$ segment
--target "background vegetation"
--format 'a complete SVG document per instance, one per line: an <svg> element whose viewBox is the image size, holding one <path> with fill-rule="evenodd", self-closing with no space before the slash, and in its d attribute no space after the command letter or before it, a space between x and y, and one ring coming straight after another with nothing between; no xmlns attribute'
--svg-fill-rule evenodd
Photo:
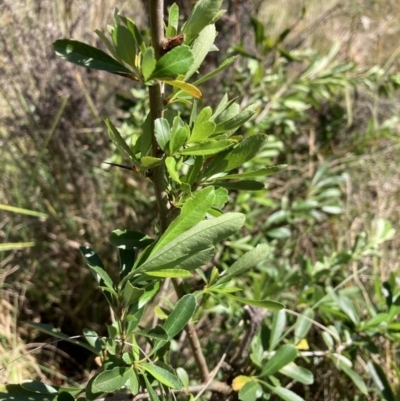
<svg viewBox="0 0 400 401"><path fill-rule="evenodd" d="M400 6L397 1L297 2L287 0L274 5L270 2L228 2L228 12L219 23L218 47L224 52L242 55L222 80L214 81L203 91L218 101L224 91L241 100L241 107L257 102L259 115L245 127L251 132L267 132L270 140L253 164L257 167L286 163L290 168L267 180L267 191L231 193L231 208L248 214L245 236L232 239L219 253L220 267L261 241L270 244L272 257L240 284L252 296L265 296L284 302L289 310L308 313L315 321L300 348L304 354L304 365L315 374L314 384L293 389L309 400L357 399L361 391L335 358L342 353L352 361L358 374L370 385L367 363L371 361L382 367L393 389L399 385L398 327L394 325L398 311L389 310L398 300L398 237L393 234L399 220L399 95L397 91L400 83L398 48ZM0 372L3 381L18 381L33 376L61 383L87 380L96 365L89 355L67 343L47 347L32 356L10 362L48 338L20 323L25 320L53 324L69 335L80 334L85 326L101 333L103 322L109 320L109 312L76 250L81 243L92 245L110 263L116 257L107 242L108 233L120 225L150 233L155 215L155 202L147 184L133 173L107 169L102 163L113 153L100 116L113 114L126 136L139 129L147 101L142 90L123 87L120 79L103 86L104 76L57 60L50 44L59 37L71 37L97 45L93 30L110 22L115 5L125 14L146 21L146 10L140 2L100 1L92 2L66 1L14 2L6 0L1 5L0 42L0 135L1 147L0 204L42 212L45 218L2 210L0 217L2 242L0 326L3 368ZM210 311L197 324L212 359L215 344L226 340L227 333L244 319L242 306L233 304L217 322L212 311L221 307L211 300ZM279 318L286 330L295 331L296 316L268 314L251 347L254 363L279 331L275 331ZM340 288L342 299L323 301L331 288ZM341 342L325 339L322 334L336 331ZM207 63L217 65L221 56L216 52ZM391 312L392 316L374 322L372 318ZM190 1L181 2L181 9L190 11ZM382 395L373 391L366 399L379 399ZM211 326L221 328L208 337ZM329 349L332 355L317 353Z"/></svg>

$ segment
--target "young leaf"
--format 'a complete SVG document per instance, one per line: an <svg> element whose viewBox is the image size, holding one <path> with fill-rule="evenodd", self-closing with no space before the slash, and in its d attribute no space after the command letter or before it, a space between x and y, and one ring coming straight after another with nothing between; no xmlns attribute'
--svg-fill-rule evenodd
<svg viewBox="0 0 400 401"><path fill-rule="evenodd" d="M162 150L165 150L167 145L170 140L170 130L171 132L170 126L168 122L165 118L159 118L155 120L154 133L155 136L158 144Z"/></svg>
<svg viewBox="0 0 400 401"><path fill-rule="evenodd" d="M118 59L118 56L114 47L114 46L110 40L104 34L104 33L99 30L96 29L95 32L99 37L105 45L110 53L112 54L114 58Z"/></svg>
<svg viewBox="0 0 400 401"><path fill-rule="evenodd" d="M135 287L128 281L125 285L123 291L123 298L124 304L127 308L128 307L135 303L138 303L139 299L144 295L145 289L141 288L137 288Z"/></svg>
<svg viewBox="0 0 400 401"><path fill-rule="evenodd" d="M211 220L202 221L190 229L178 236L156 252L151 255L135 272L143 272L175 267L179 261L182 261L201 251L211 247L216 243L229 236L237 232L244 223L245 219L245 215L238 213L227 213L219 217Z"/></svg>
<svg viewBox="0 0 400 401"><path fill-rule="evenodd" d="M264 244L260 244L252 250L246 253L235 262L217 281L217 284L221 284L229 282L232 278L245 273L249 270L254 267L259 263L266 259L270 252L269 246Z"/></svg>
<svg viewBox="0 0 400 401"><path fill-rule="evenodd" d="M170 149L170 154L173 155L182 147L185 142L187 138L187 133L188 131L186 127L181 127L176 130L177 131L171 132L171 136L169 145Z"/></svg>
<svg viewBox="0 0 400 401"><path fill-rule="evenodd" d="M298 351L293 345L289 344L285 344L279 348L273 356L267 361L262 370L260 377L263 377L273 375L285 366L294 361L295 358L297 357Z"/></svg>
<svg viewBox="0 0 400 401"><path fill-rule="evenodd" d="M144 43L143 44L143 39L137 27L134 23L133 21L128 18L119 15L120 20L124 22L124 23L131 32L135 40L135 41L139 47L140 51L144 54L146 49Z"/></svg>
<svg viewBox="0 0 400 401"><path fill-rule="evenodd" d="M219 13L222 4L222 0L199 0L195 5L193 9L191 14L182 29L182 33L186 34L186 43L190 44L199 34L206 26L214 22L216 17Z"/></svg>
<svg viewBox="0 0 400 401"><path fill-rule="evenodd" d="M177 376L174 375L168 371L154 364L146 363L141 363L139 366L152 375L156 380L170 388L177 390L182 390L182 385Z"/></svg>
<svg viewBox="0 0 400 401"><path fill-rule="evenodd" d="M205 140L214 133L216 125L213 121L206 121L199 123L198 124L197 119L193 128L192 133L188 141L188 143L200 142Z"/></svg>
<svg viewBox="0 0 400 401"><path fill-rule="evenodd" d="M178 5L175 3L169 8L168 17L168 24L166 32L166 36L168 37L172 37L176 35L178 30L179 16L179 9Z"/></svg>
<svg viewBox="0 0 400 401"><path fill-rule="evenodd" d="M53 47L58 56L70 62L88 68L107 71L113 73L119 73L132 75L133 73L116 60L101 50L81 42L67 39L62 39L54 42Z"/></svg>
<svg viewBox="0 0 400 401"><path fill-rule="evenodd" d="M103 392L107 392L107 393L115 391L121 389L122 387L127 381L129 377L129 371L133 368L123 367L115 367L115 368L101 372L95 379L93 383L94 390L97 390Z"/></svg>
<svg viewBox="0 0 400 401"><path fill-rule="evenodd" d="M203 62L205 58L209 52L214 42L216 35L216 30L214 24L210 24L201 31L199 35L194 42L192 47L192 51L194 56L194 61L191 67L185 76L184 80L187 81L199 68Z"/></svg>
<svg viewBox="0 0 400 401"><path fill-rule="evenodd" d="M146 156L141 158L140 162L143 168L149 169L152 168L156 167L162 164L162 159L151 156Z"/></svg>
<svg viewBox="0 0 400 401"><path fill-rule="evenodd" d="M152 47L148 47L145 52L142 58L142 63L141 67L143 76L145 82L148 81L151 75L154 71L156 66L156 62L155 57L154 50Z"/></svg>
<svg viewBox="0 0 400 401"><path fill-rule="evenodd" d="M246 162L252 159L259 151L265 139L265 135L261 134L257 134L246 138L235 147L217 155L209 165L204 176L209 177L215 174L228 171L241 166Z"/></svg>
<svg viewBox="0 0 400 401"><path fill-rule="evenodd" d="M179 173L177 169L177 162L175 158L170 156L165 159L165 165L170 176L173 180L179 184L181 183L179 176Z"/></svg>
<svg viewBox="0 0 400 401"><path fill-rule="evenodd" d="M107 126L109 135L112 141L117 148L121 153L126 155L133 163L137 163L136 160L135 156L119 132L110 120L106 118L105 120L104 118L105 123Z"/></svg>
<svg viewBox="0 0 400 401"><path fill-rule="evenodd" d="M228 148L230 148L234 145L232 141L226 140L221 140L217 141L212 140L206 141L199 144L182 149L178 153L183 155L202 156L210 156L218 153Z"/></svg>
<svg viewBox="0 0 400 401"><path fill-rule="evenodd" d="M196 299L194 295L190 294L186 294L179 300L174 309L168 317L162 326L168 335L168 338L171 339L181 332L186 325L190 320L195 312L196 306Z"/></svg>
<svg viewBox="0 0 400 401"><path fill-rule="evenodd" d="M112 35L113 42L118 56L124 62L133 67L135 62L136 52L136 42L131 31L123 25L115 25Z"/></svg>
<svg viewBox="0 0 400 401"><path fill-rule="evenodd" d="M161 78L166 78L175 76L180 75L184 75L190 68L194 61L192 52L188 46L183 45L174 48L163 56L157 61L156 66L150 78L152 79Z"/></svg>
<svg viewBox="0 0 400 401"><path fill-rule="evenodd" d="M222 122L217 125L215 130L215 134L219 133L223 133L227 131L235 130L241 126L252 117L255 113L255 107L256 106L253 105L249 106L241 112L232 118L228 120Z"/></svg>
<svg viewBox="0 0 400 401"><path fill-rule="evenodd" d="M180 214L169 226L165 232L158 241L156 245L153 249L153 253L156 252L181 234L185 232L204 219L208 210L212 207L215 197L214 188L210 186L202 189L194 193L193 196L187 199L182 207Z"/></svg>

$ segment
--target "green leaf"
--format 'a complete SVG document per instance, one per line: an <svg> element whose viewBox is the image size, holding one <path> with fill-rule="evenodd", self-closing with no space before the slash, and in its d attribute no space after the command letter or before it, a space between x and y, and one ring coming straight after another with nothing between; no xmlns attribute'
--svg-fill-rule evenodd
<svg viewBox="0 0 400 401"><path fill-rule="evenodd" d="M152 277L165 278L185 278L192 277L192 275L189 271L182 269L163 269L165 270L146 272L145 274Z"/></svg>
<svg viewBox="0 0 400 401"><path fill-rule="evenodd" d="M193 84L197 86L211 79L217 75L222 71L225 69L234 62L237 57L238 56L234 56L229 58L222 62L220 66L218 68L202 77L194 82Z"/></svg>
<svg viewBox="0 0 400 401"><path fill-rule="evenodd" d="M104 33L99 30L96 29L95 32L99 37L105 45L114 58L117 59L119 58L116 52L115 48L113 44L108 38L108 37L104 35Z"/></svg>
<svg viewBox="0 0 400 401"><path fill-rule="evenodd" d="M107 71L113 73L119 73L132 75L133 73L116 60L101 50L81 42L67 39L62 39L54 42L53 47L58 56L70 62L88 68Z"/></svg>
<svg viewBox="0 0 400 401"><path fill-rule="evenodd" d="M155 328L148 329L136 330L135 333L155 340L167 341L168 340L168 336L164 329L160 326L156 326Z"/></svg>
<svg viewBox="0 0 400 401"><path fill-rule="evenodd" d="M130 66L134 67L135 60L136 54L136 42L134 37L132 33L129 29L122 25L116 25L113 30L112 37L116 52L119 58Z"/></svg>
<svg viewBox="0 0 400 401"><path fill-rule="evenodd" d="M204 161L204 157L200 156L194 158L194 162L192 166L190 168L187 175L184 177L183 181L187 183L189 186L193 185L195 181L196 181L200 174L203 166Z"/></svg>
<svg viewBox="0 0 400 401"><path fill-rule="evenodd" d="M205 177L210 177L215 174L228 171L241 166L246 162L252 159L259 151L265 139L265 135L261 134L257 134L246 138L232 149L223 152L217 155L209 165L205 173Z"/></svg>
<svg viewBox="0 0 400 401"><path fill-rule="evenodd" d="M211 208L215 199L215 195L214 188L211 186L202 189L194 193L193 196L187 199L182 207L180 214L169 226L163 235L162 235L153 249L153 253L156 252L174 239L188 230L204 219L209 208Z"/></svg>
<svg viewBox="0 0 400 401"><path fill-rule="evenodd" d="M145 82L149 80L156 67L156 62L154 50L152 47L148 47L145 52L142 58L141 68L142 70L143 77Z"/></svg>
<svg viewBox="0 0 400 401"><path fill-rule="evenodd" d="M109 239L110 244L116 247L120 247L126 249L132 249L134 248L143 249L155 241L147 235L140 232L133 231L127 230L122 230L116 229L110 234Z"/></svg>
<svg viewBox="0 0 400 401"><path fill-rule="evenodd" d="M160 401L160 400L157 394L154 390L149 381L146 374L141 375L144 379L146 387L147 390L149 395L150 401Z"/></svg>
<svg viewBox="0 0 400 401"><path fill-rule="evenodd" d="M312 308L306 308L298 317L296 321L295 328L295 344L296 344L301 340L306 337L310 329L312 324L312 320L314 319L314 312Z"/></svg>
<svg viewBox="0 0 400 401"><path fill-rule="evenodd" d="M182 29L182 34L183 32L186 36L185 42L190 44L200 33L206 26L214 22L216 17L219 13L222 4L222 0L199 0L195 5L193 9L191 14Z"/></svg>
<svg viewBox="0 0 400 401"><path fill-rule="evenodd" d="M221 207L225 205L228 202L229 198L228 191L224 188L220 187L215 190L215 194L216 196L213 205L215 207Z"/></svg>
<svg viewBox="0 0 400 401"><path fill-rule="evenodd" d="M166 78L179 75L183 75L187 73L193 63L194 60L192 52L188 46L183 45L174 48L163 56L157 61L155 69L151 75L150 79L162 78Z"/></svg>
<svg viewBox="0 0 400 401"><path fill-rule="evenodd" d="M384 400L389 401L395 401L396 399L394 395L388 380L381 366L373 361L369 361L367 365L368 365L369 372L374 383Z"/></svg>
<svg viewBox="0 0 400 401"><path fill-rule="evenodd" d="M223 133L229 131L237 129L250 119L255 113L255 107L256 106L253 105L249 106L241 112L232 118L226 121L224 121L218 124L215 129L215 134L219 133Z"/></svg>
<svg viewBox="0 0 400 401"><path fill-rule="evenodd" d="M194 42L192 48L192 52L194 56L194 61L191 67L187 72L184 79L186 81L199 69L205 58L209 52L214 42L216 35L216 30L214 24L210 24L202 30Z"/></svg>
<svg viewBox="0 0 400 401"><path fill-rule="evenodd" d="M176 35L178 29L179 17L179 9L178 5L175 3L169 8L168 17L168 22L167 33L168 33L167 37L172 37ZM172 29L169 28L173 28L173 32L168 32Z"/></svg>
<svg viewBox="0 0 400 401"><path fill-rule="evenodd" d="M230 294L226 294L229 298L241 303L267 309L272 310L279 310L285 307L285 305L281 303L275 301L267 300L253 300L245 298L234 296Z"/></svg>
<svg viewBox="0 0 400 401"><path fill-rule="evenodd" d="M191 135L187 143L191 143L203 141L207 139L210 135L212 135L215 130L216 125L214 122L210 121L206 121L201 123L197 123L197 121L196 121Z"/></svg>
<svg viewBox="0 0 400 401"><path fill-rule="evenodd" d="M96 280L100 286L105 286L112 290L114 289L114 285L111 279L105 270L103 265L100 259L96 253L91 249L87 247L81 247L80 250L85 259L86 263L92 272L96 279ZM115 291L114 292L116 295Z"/></svg>
<svg viewBox="0 0 400 401"><path fill-rule="evenodd" d="M165 159L165 165L169 174L173 181L177 182L178 184L182 184L181 183L178 170L177 167L177 162L175 158L170 156Z"/></svg>
<svg viewBox="0 0 400 401"><path fill-rule="evenodd" d="M182 149L178 153L184 155L201 156L208 156L216 154L224 150L233 146L233 142L226 140L222 140L216 141L212 140L210 141L206 141L199 144Z"/></svg>
<svg viewBox="0 0 400 401"><path fill-rule="evenodd" d="M113 369L104 371L99 374L94 380L93 385L94 390L96 390L109 393L120 389L124 386L127 381L129 377L129 371L133 368L123 367L114 367Z"/></svg>
<svg viewBox="0 0 400 401"><path fill-rule="evenodd" d="M235 262L229 269L225 271L225 274L221 275L219 279L217 280L217 284L221 284L229 282L232 278L245 273L249 270L254 267L259 263L265 260L269 254L270 250L269 246L264 244L260 244L252 250L246 253Z"/></svg>
<svg viewBox="0 0 400 401"><path fill-rule="evenodd" d="M171 339L181 332L192 317L196 309L196 297L192 294L186 294L179 300L174 309L170 314L162 326L168 335L168 338Z"/></svg>
<svg viewBox="0 0 400 401"><path fill-rule="evenodd" d="M306 385L310 385L313 384L314 380L314 376L313 376L312 372L305 368L298 366L294 363L293 362L288 364L281 369L280 368L279 372L292 379L296 380L296 381Z"/></svg>
<svg viewBox="0 0 400 401"><path fill-rule="evenodd" d="M140 161L143 167L148 169L156 167L162 164L162 159L151 156L144 156L146 157L142 157Z"/></svg>
<svg viewBox="0 0 400 401"><path fill-rule="evenodd" d="M281 346L271 358L267 361L262 370L260 377L263 377L273 375L285 366L294 361L298 354L298 350L292 344L286 344Z"/></svg>
<svg viewBox="0 0 400 401"><path fill-rule="evenodd" d="M265 185L261 182L250 180L244 180L240 181L236 181L232 182L232 181L229 182L219 181L214 184L228 189L232 189L248 191L256 191L260 190L265 189Z"/></svg>
<svg viewBox="0 0 400 401"><path fill-rule="evenodd" d="M141 363L139 366L149 373L158 381L166 386L175 390L182 390L182 385L177 376L174 375L168 371L154 364L146 363Z"/></svg>
<svg viewBox="0 0 400 401"><path fill-rule="evenodd" d="M143 39L139 31L139 30L135 24L131 19L119 15L120 20L122 20L127 27L131 32L134 38L136 43L139 47L141 51L144 55L146 48L143 42Z"/></svg>
<svg viewBox="0 0 400 401"><path fill-rule="evenodd" d="M267 386L277 395L281 398L286 401L306 401L301 397L299 396L295 393L288 389L281 387L275 387L271 386Z"/></svg>
<svg viewBox="0 0 400 401"><path fill-rule="evenodd" d="M244 401L254 401L262 396L263 392L261 385L255 381L254 382L253 380L248 382L243 386L239 392L238 397L239 395L239 400Z"/></svg>
<svg viewBox="0 0 400 401"><path fill-rule="evenodd" d="M167 145L170 140L170 130L171 132L170 126L168 122L165 118L159 118L155 120L154 130L156 139L158 144L162 150L165 150Z"/></svg>
<svg viewBox="0 0 400 401"><path fill-rule="evenodd" d="M366 385L360 376L351 368L345 363L340 363L339 361L339 367L353 382L357 387L364 395L368 395L368 389Z"/></svg>
<svg viewBox="0 0 400 401"><path fill-rule="evenodd" d="M137 375L133 368L131 369L128 374L129 384L129 388L133 395L137 395L139 391L139 380Z"/></svg>
<svg viewBox="0 0 400 401"><path fill-rule="evenodd" d="M196 253L211 247L218 242L227 237L237 232L244 223L245 219L245 215L238 213L226 213L218 218L202 221L177 237L153 254L135 271L138 272L143 272L168 268L176 267L177 261L186 259Z"/></svg>
<svg viewBox="0 0 400 401"><path fill-rule="evenodd" d="M142 288L138 288L134 287L128 280L125 285L123 289L123 295L124 305L127 307L135 303L138 303L139 300L143 295L146 290Z"/></svg>
<svg viewBox="0 0 400 401"><path fill-rule="evenodd" d="M28 215L41 218L45 218L44 219L48 217L48 214L42 213L27 209L16 207L3 204L0 204L0 210L8 211L9 212L21 214Z"/></svg>
<svg viewBox="0 0 400 401"><path fill-rule="evenodd" d="M53 387L39 381L33 380L31 381L25 382L21 384L21 387L26 390L31 392L45 394L57 394L57 390Z"/></svg>
<svg viewBox="0 0 400 401"><path fill-rule="evenodd" d="M233 179L250 178L254 178L260 176L266 177L275 173L282 170L288 166L286 165L276 165L278 166L273 166L265 168L255 171L246 172L242 173L226 175L224 176L218 177L214 179L215 181L220 180Z"/></svg>
<svg viewBox="0 0 400 401"><path fill-rule="evenodd" d="M23 322L26 324L34 328L39 330L44 333L48 334L56 338L62 339L67 341L76 345L78 345L88 350L93 353L97 354L97 349L89 344L85 343L87 342L82 342L75 339L70 339L70 336L67 335L63 333L50 324L46 324L31 322Z"/></svg>
<svg viewBox="0 0 400 401"><path fill-rule="evenodd" d="M170 143L169 142L170 151L171 155L175 154L183 145L185 142L187 138L188 132L188 127L184 126L180 127L174 131L172 128L171 132Z"/></svg>
<svg viewBox="0 0 400 401"><path fill-rule="evenodd" d="M132 152L130 148L123 138L119 132L110 120L106 118L107 119L104 119L106 126L107 124L108 131L110 138L119 151L124 155L124 154L137 166L135 155Z"/></svg>
<svg viewBox="0 0 400 401"><path fill-rule="evenodd" d="M270 338L269 351L270 351L274 350L276 346L279 342L281 339L284 330L286 325L286 311L283 309L275 313L274 313L271 330Z"/></svg>
<svg viewBox="0 0 400 401"><path fill-rule="evenodd" d="M57 393L49 393L45 394L37 393L32 392L25 389L19 384L0 384L0 401L56 401Z"/></svg>
<svg viewBox="0 0 400 401"><path fill-rule="evenodd" d="M355 325L358 325L360 322L360 318L358 313L352 300L347 297L343 295L337 295L335 291L333 289L329 288L328 287L327 292L335 301L338 305L341 310L346 314Z"/></svg>

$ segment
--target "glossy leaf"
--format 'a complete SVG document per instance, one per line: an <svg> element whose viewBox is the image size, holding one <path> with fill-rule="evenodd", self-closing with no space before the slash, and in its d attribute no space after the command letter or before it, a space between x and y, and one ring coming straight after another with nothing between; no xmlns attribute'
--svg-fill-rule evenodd
<svg viewBox="0 0 400 401"><path fill-rule="evenodd" d="M124 155L124 154L133 162L137 161L136 160L135 156L132 152L128 145L122 137L118 130L116 128L110 120L106 118L104 120L107 126L110 138L119 151Z"/></svg>
<svg viewBox="0 0 400 401"><path fill-rule="evenodd" d="M200 33L206 26L214 22L220 10L222 4L222 0L199 0L195 5L187 21L182 29L182 33L186 34L185 42L190 44Z"/></svg>
<svg viewBox="0 0 400 401"><path fill-rule="evenodd" d="M252 250L246 253L230 266L226 272L217 280L217 284L227 283L234 277L245 274L249 270L267 258L270 252L269 245L259 244Z"/></svg>
<svg viewBox="0 0 400 401"><path fill-rule="evenodd" d="M196 309L196 298L191 294L186 294L179 300L174 309L170 314L162 326L168 335L169 339L171 339L183 330L183 329L192 317Z"/></svg>
<svg viewBox="0 0 400 401"><path fill-rule="evenodd" d="M113 30L112 37L115 49L117 54L120 59L129 65L133 67L134 65L136 54L136 42L131 31L123 25L116 25Z"/></svg>
<svg viewBox="0 0 400 401"><path fill-rule="evenodd" d="M140 232L127 230L121 230L117 229L110 234L109 239L110 244L116 247L120 247L126 249L130 249L135 248L142 249L151 244L154 240L147 235Z"/></svg>
<svg viewBox="0 0 400 401"><path fill-rule="evenodd" d="M88 68L107 71L113 73L120 73L131 74L133 73L116 60L101 50L81 42L74 40L63 39L53 42L53 48L58 56L70 62Z"/></svg>
<svg viewBox="0 0 400 401"><path fill-rule="evenodd" d="M265 135L261 134L257 134L244 139L243 141L233 148L218 154L209 165L205 173L206 177L210 177L215 174L222 172L226 172L241 166L246 162L252 159L259 151L265 139Z"/></svg>
<svg viewBox="0 0 400 401"><path fill-rule="evenodd" d="M286 311L283 309L275 313L274 313L271 330L269 347L269 351L273 351L282 338L282 335L286 326Z"/></svg>
<svg viewBox="0 0 400 401"><path fill-rule="evenodd" d="M205 58L209 52L214 42L216 35L216 30L214 24L210 24L202 30L194 42L192 47L192 51L194 56L194 61L191 67L187 72L185 76L185 82L199 69Z"/></svg>
<svg viewBox="0 0 400 401"><path fill-rule="evenodd" d="M158 241L153 250L153 254L178 236L185 232L204 219L208 210L212 207L215 197L215 193L214 188L210 186L202 189L194 193L192 197L188 198L185 202L178 217L171 223L165 232Z"/></svg>
<svg viewBox="0 0 400 401"><path fill-rule="evenodd" d="M169 9L168 16L168 20L167 33L166 37L172 37L176 35L178 29L179 17L179 8L178 6L175 2Z"/></svg>
<svg viewBox="0 0 400 401"><path fill-rule="evenodd" d="M307 369L300 366L298 366L294 363L293 362L288 364L278 371L288 377L301 383L306 385L310 385L313 384L314 380L314 376L313 376L312 372Z"/></svg>
<svg viewBox="0 0 400 401"><path fill-rule="evenodd" d="M182 385L177 376L174 375L167 370L160 367L154 364L146 363L141 363L139 366L149 373L158 381L166 386L175 390L182 390Z"/></svg>
<svg viewBox="0 0 400 401"><path fill-rule="evenodd" d="M181 234L149 257L136 271L143 272L154 270L159 270L165 268L171 268L176 267L177 263L186 259L196 253L209 248L223 239L237 232L244 223L246 217L239 213L227 213L222 216L211 220L202 221L190 229Z"/></svg>
<svg viewBox="0 0 400 401"><path fill-rule="evenodd" d="M170 129L171 131L168 121L164 118L159 118L155 120L154 129L154 134L158 144L162 150L165 150L167 145L170 140Z"/></svg>
<svg viewBox="0 0 400 401"><path fill-rule="evenodd" d="M99 374L94 380L93 384L94 390L96 390L109 393L120 389L127 381L129 377L128 375L131 368L125 367L114 367L113 369L104 371Z"/></svg>
<svg viewBox="0 0 400 401"><path fill-rule="evenodd" d="M261 386L258 382L254 381L249 381L249 382L245 384L241 390L239 392L238 396L240 401L254 401L258 398L263 394L263 391Z"/></svg>
<svg viewBox="0 0 400 401"><path fill-rule="evenodd" d="M144 80L144 81L148 81L154 71L156 66L156 62L154 50L152 47L148 47L143 55L142 60L141 67Z"/></svg>
<svg viewBox="0 0 400 401"><path fill-rule="evenodd" d="M167 169L169 175L172 179L174 181L180 184L181 182L179 175L179 173L177 167L177 162L175 158L170 156L165 159L165 165Z"/></svg>
<svg viewBox="0 0 400 401"><path fill-rule="evenodd" d="M223 151L228 148L232 148L233 144L230 140L221 140L217 141L206 141L199 144L182 149L178 153L184 155L201 156L208 156L216 154Z"/></svg>
<svg viewBox="0 0 400 401"><path fill-rule="evenodd" d="M294 361L298 354L298 350L294 346L290 344L286 344L281 346L271 358L267 361L262 370L260 377L263 377L273 375L285 366Z"/></svg>
<svg viewBox="0 0 400 401"><path fill-rule="evenodd" d="M166 78L186 74L192 65L194 60L192 52L188 46L184 45L173 48L167 53L163 56L157 61L156 66L150 78L152 79L161 78Z"/></svg>

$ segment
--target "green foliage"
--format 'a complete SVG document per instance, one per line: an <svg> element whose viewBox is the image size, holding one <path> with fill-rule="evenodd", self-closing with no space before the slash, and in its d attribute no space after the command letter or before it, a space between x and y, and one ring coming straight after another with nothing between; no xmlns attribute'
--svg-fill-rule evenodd
<svg viewBox="0 0 400 401"><path fill-rule="evenodd" d="M112 266L105 266L99 256L89 247L82 247L81 252L112 312L112 323L107 326L108 334L105 338L90 330L83 331L87 343L69 337L49 325L30 323L38 330L83 347L97 355L101 361L101 367L87 384L78 390L47 386L37 382L13 386L2 386L0 399L67 400L94 400L112 392L138 394L146 392L151 400L169 399L172 392L193 395L192 383L207 383L213 354L231 352L226 362L233 380L232 389L225 383L218 363L209 390L226 399L238 398L245 401L278 399L294 401L309 399L307 389L318 380L317 370L336 370L365 397L375 391L385 400L395 400L396 395L383 369L373 360L378 354L374 339L378 337L398 343L399 292L395 273L385 282L376 276L373 295L378 302L370 304L366 290L349 284L347 266L355 266L351 278L358 279L358 263L379 256L379 246L393 237L396 232L387 221L379 220L373 237L362 232L348 247L337 248L331 238L318 247L342 212L343 188L348 178L342 166L333 168L329 160L329 151L321 152L322 163L298 141L299 137L316 125L312 117L325 104L332 108L334 117L319 124L317 143L323 148L333 137L337 126L347 124L344 109L334 104L352 89L375 78L371 72L360 74L353 63L341 64L334 63L340 47L335 46L328 55L284 49L284 41L290 30L285 30L274 40L268 37L262 23L253 17L255 51L236 45L231 48L243 56L248 64L235 66L243 78L235 82L247 95L250 105L242 108L231 95L228 87L217 106L203 106L198 100L202 94L197 86L211 79L235 61L235 57L228 58L217 68L193 82L189 82L213 48L216 35L215 22L223 13L220 9L222 1L198 0L189 18L179 31L179 8L175 3L169 11L165 37L172 40L179 34L185 35L183 40L156 58L155 44L139 31L134 22L116 12L113 26L109 28L110 38L98 31L111 56L96 48L73 40L57 40L53 47L60 57L75 64L116 74L150 88L150 112L146 108L136 130L122 127L117 129L108 118L105 123L116 150L130 161L136 174L153 182L159 209L151 236L125 227L114 229L108 240L119 251L118 279ZM199 343L194 323L217 312L232 329L231 341L235 343L235 353L217 345ZM270 196L265 184L266 177L276 173L293 188L279 198ZM199 379L183 352L181 358L175 355L185 329L197 367L203 374ZM297 185L288 166L306 158L310 168ZM306 232L316 244L311 255L302 243ZM239 333L244 311L251 325L248 333ZM169 84L160 100L151 92L161 84ZM290 66L299 62L305 67L289 79ZM170 279L174 285L175 297L165 296ZM275 62L265 65L272 54Z"/></svg>

